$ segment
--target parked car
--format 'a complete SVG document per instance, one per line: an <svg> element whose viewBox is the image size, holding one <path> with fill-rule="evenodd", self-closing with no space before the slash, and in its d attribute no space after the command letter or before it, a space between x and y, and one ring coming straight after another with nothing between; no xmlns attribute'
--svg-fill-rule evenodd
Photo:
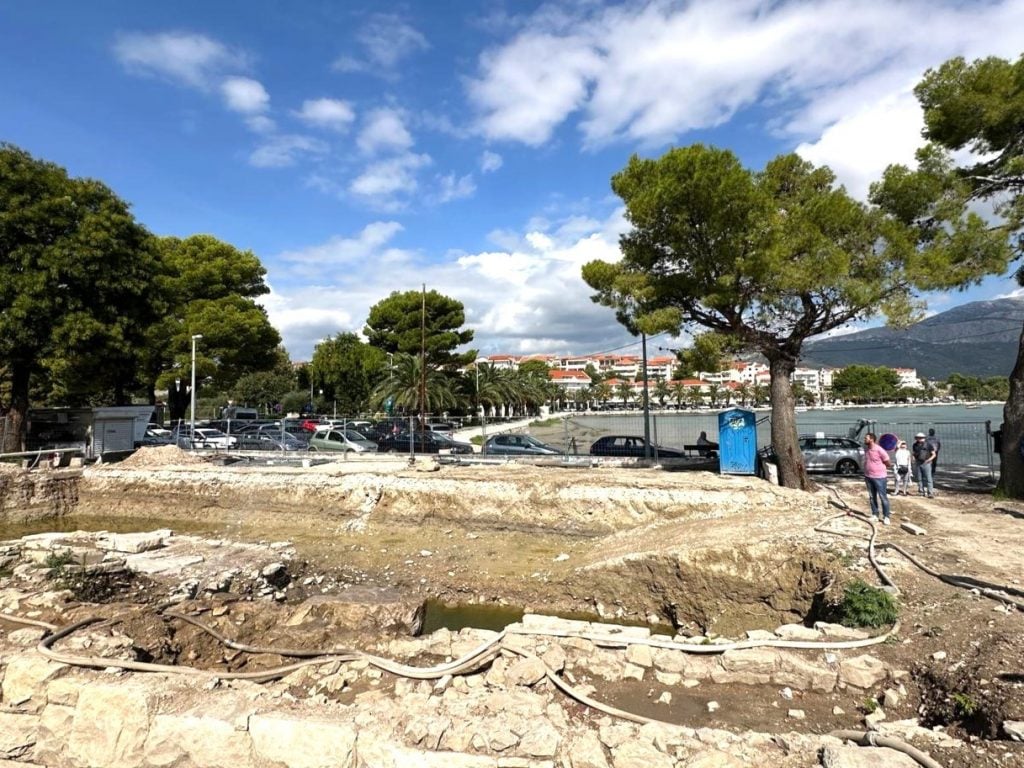
<svg viewBox="0 0 1024 768"><path fill-rule="evenodd" d="M590 447L590 455L602 456L644 458L646 442L643 436L610 435L599 438ZM651 458L684 458L688 455L682 450L659 446L652 443L649 452Z"/></svg>
<svg viewBox="0 0 1024 768"><path fill-rule="evenodd" d="M453 437L456 429L455 425L445 422L434 422L427 424L427 429L431 431L443 434L449 437Z"/></svg>
<svg viewBox="0 0 1024 768"><path fill-rule="evenodd" d="M556 455L562 453L557 448L547 445L528 434L502 434L489 437L483 445L481 453L489 455Z"/></svg>
<svg viewBox="0 0 1024 768"><path fill-rule="evenodd" d="M190 428L186 426L174 433L174 441L182 448L212 448L222 450L236 448L238 441L237 437L228 435L218 429L205 427L197 427L193 438Z"/></svg>
<svg viewBox="0 0 1024 768"><path fill-rule="evenodd" d="M270 425L262 425L252 429L246 430L238 434L239 448L243 450L305 451L308 445L296 436L290 433L282 431L280 426Z"/></svg>
<svg viewBox="0 0 1024 768"><path fill-rule="evenodd" d="M157 430L151 429L147 429L142 440L135 445L141 446L158 446L174 444L175 441L170 430L162 429Z"/></svg>
<svg viewBox="0 0 1024 768"><path fill-rule="evenodd" d="M469 443L454 440L439 432L425 430L411 433L411 438L409 432L387 435L378 442L378 452L408 452L410 447L411 440L414 453L434 453L447 452L459 454L470 454L474 452L473 446Z"/></svg>
<svg viewBox="0 0 1024 768"><path fill-rule="evenodd" d="M359 453L377 451L377 444L369 440L362 434L353 430L345 430L338 428L326 427L316 430L309 441L309 451L329 451Z"/></svg>
<svg viewBox="0 0 1024 768"><path fill-rule="evenodd" d="M833 472L845 475L852 475L860 473L864 459L863 447L855 440L841 436L800 435L799 444L807 472Z"/></svg>

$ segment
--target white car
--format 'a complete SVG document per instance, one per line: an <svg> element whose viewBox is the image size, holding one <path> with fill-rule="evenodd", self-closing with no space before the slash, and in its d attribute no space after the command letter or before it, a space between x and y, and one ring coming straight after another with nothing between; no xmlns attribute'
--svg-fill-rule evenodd
<svg viewBox="0 0 1024 768"><path fill-rule="evenodd" d="M221 450L237 448L238 441L236 437L230 436L218 429L196 427L194 438L191 442L191 448L211 448ZM190 443L188 429L182 431L178 440L179 445Z"/></svg>

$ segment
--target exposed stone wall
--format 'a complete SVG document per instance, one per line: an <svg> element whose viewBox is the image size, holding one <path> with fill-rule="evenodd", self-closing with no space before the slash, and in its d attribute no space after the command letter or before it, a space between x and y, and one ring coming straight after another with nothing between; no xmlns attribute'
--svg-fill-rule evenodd
<svg viewBox="0 0 1024 768"><path fill-rule="evenodd" d="M820 658L764 648L701 657L634 644L606 648L579 637L558 638L533 634L509 634L506 649L490 666L468 675L428 680L396 678L393 688L382 687L385 675L364 661L305 667L269 685L202 677L89 671L48 661L31 648L43 632L29 628L9 633L7 651L0 651L0 763L57 768L220 768L245 768L342 766L356 768L689 768L757 766L776 768L816 764L822 745L841 749L835 738L789 733L784 737L651 723L640 725L579 708L546 680L546 669L555 669L585 692L594 691L588 682L641 679L664 691L681 691L698 681L785 685L821 692L848 685L869 691L887 679L887 667L866 654L852 652ZM395 658L463 656L494 633L440 630L427 637L392 640L381 652ZM621 632L643 640L649 631L528 616L524 631ZM779 627L775 636L793 637L795 632L827 639L833 626L816 629ZM348 705L338 702L335 695L354 688L360 691Z"/></svg>
<svg viewBox="0 0 1024 768"><path fill-rule="evenodd" d="M29 522L33 520L57 518L73 511L79 501L80 482L83 474L81 469L66 469L62 470L40 469L28 471L5 469L0 468L0 524Z"/></svg>

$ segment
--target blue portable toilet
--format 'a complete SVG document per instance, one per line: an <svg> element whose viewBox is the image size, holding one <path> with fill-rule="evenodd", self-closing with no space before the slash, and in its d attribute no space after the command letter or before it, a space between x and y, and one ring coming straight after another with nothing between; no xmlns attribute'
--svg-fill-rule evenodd
<svg viewBox="0 0 1024 768"><path fill-rule="evenodd" d="M719 452L720 474L741 474L752 475L756 473L757 434L755 413L740 409L730 409L719 413Z"/></svg>

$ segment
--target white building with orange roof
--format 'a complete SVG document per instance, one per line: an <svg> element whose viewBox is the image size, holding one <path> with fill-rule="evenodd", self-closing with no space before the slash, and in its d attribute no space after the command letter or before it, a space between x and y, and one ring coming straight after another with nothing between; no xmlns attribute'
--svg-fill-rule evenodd
<svg viewBox="0 0 1024 768"><path fill-rule="evenodd" d="M591 385L591 379L585 372L578 370L572 370L552 369L548 371L549 380L560 387L567 392L573 392L585 389Z"/></svg>
<svg viewBox="0 0 1024 768"><path fill-rule="evenodd" d="M898 388L921 389L923 385L916 369L912 368L895 368L893 369L899 378Z"/></svg>

